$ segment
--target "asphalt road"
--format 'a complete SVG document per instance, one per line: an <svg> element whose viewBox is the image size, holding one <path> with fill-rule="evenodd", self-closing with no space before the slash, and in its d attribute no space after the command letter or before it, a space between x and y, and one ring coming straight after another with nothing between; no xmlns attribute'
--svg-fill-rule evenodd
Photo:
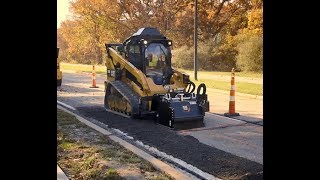
<svg viewBox="0 0 320 180"><path fill-rule="evenodd" d="M204 121L206 126L203 128L190 130L174 131L162 126L146 120L134 120L126 118L107 112L103 109L103 96L104 98L103 85L104 77L97 77L97 84L100 88L89 88L91 85L91 76L88 74L63 73L63 82L61 87L57 89L58 100L75 107L80 114L84 116L96 119L112 127L116 128L141 141L145 144L158 148L158 149L197 167L202 170L221 178L238 178L250 174L260 180L263 166L263 126L219 116L212 114L207 114ZM257 118L252 121L262 124L262 119ZM211 96L215 96L212 92Z"/></svg>

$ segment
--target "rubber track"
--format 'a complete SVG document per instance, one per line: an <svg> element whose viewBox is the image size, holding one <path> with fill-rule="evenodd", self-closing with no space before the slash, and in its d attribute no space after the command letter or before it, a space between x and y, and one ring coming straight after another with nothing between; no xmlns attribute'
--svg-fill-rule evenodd
<svg viewBox="0 0 320 180"><path fill-rule="evenodd" d="M140 113L139 104L139 100L140 96L135 92L133 91L131 87L130 87L126 84L121 81L117 81L108 82L129 102L132 107L132 114L135 115L139 115Z"/></svg>

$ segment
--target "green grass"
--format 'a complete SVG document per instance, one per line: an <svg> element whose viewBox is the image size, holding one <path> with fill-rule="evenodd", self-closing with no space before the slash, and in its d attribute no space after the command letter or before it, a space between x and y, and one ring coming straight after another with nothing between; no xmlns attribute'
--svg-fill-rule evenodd
<svg viewBox="0 0 320 180"><path fill-rule="evenodd" d="M198 78L203 78L214 75L219 75L226 76L230 77L231 75L231 71L229 72L225 72L209 71L198 71ZM262 78L263 76L263 74L262 73L248 72L235 72L236 76L236 77L240 77L257 78ZM190 75L190 77L194 77L194 71L182 69L177 69L184 72Z"/></svg>
<svg viewBox="0 0 320 180"><path fill-rule="evenodd" d="M114 169L111 167L110 167L105 174L106 178L116 178L120 177L118 172Z"/></svg>
<svg viewBox="0 0 320 180"><path fill-rule="evenodd" d="M88 155L88 158L84 160L84 161L83 165L82 165L85 170L87 170L92 169L96 161L96 157L94 155L90 155L89 157Z"/></svg>
<svg viewBox="0 0 320 180"><path fill-rule="evenodd" d="M171 178L170 177L161 175L162 176L157 176L152 178L151 180L171 180Z"/></svg>
<svg viewBox="0 0 320 180"><path fill-rule="evenodd" d="M141 158L140 158L134 154L130 152L126 153L124 153L120 151L120 152L117 153L118 157L120 162L125 163L130 163L134 164L136 163L140 163L142 162Z"/></svg>
<svg viewBox="0 0 320 180"><path fill-rule="evenodd" d="M77 148L77 145L74 143L75 142L69 139L64 139L60 142L61 144L59 146L64 149L67 150L71 150Z"/></svg>
<svg viewBox="0 0 320 180"><path fill-rule="evenodd" d="M190 79L197 85L201 83L205 83L208 88L212 88L229 91L230 89L230 81L224 81L212 79L207 79L214 75L218 75L230 77L231 73L229 72L219 72L199 71L198 74L198 81L194 81L194 72L189 70L180 70L190 75ZM246 93L247 94L258 95L262 96L263 94L263 85L261 84L242 82L237 81L236 84L236 92ZM72 70L78 72L92 72L92 65L75 64L65 63L61 63L61 69L64 70ZM261 78L262 78L263 74L259 73L249 72L236 72L236 77ZM106 67L103 65L96 65L95 68L95 72L98 74L105 74L106 72Z"/></svg>
<svg viewBox="0 0 320 180"><path fill-rule="evenodd" d="M153 172L157 170L149 163L140 163L139 167L141 170L146 171Z"/></svg>
<svg viewBox="0 0 320 180"><path fill-rule="evenodd" d="M261 84L257 84L242 82L237 82L235 86L236 86L236 93L239 92L249 94L262 96L263 94L263 85ZM191 81L193 81L197 87L200 83L205 83L207 88L212 88L229 91L231 87L230 82L221 81L215 80L207 80L209 79L203 80L198 78L198 81L195 81L195 80L191 78Z"/></svg>
<svg viewBox="0 0 320 180"><path fill-rule="evenodd" d="M92 65L77 64L65 63L61 63L60 66L62 71L65 70L70 70L78 72L92 72L92 67L93 69ZM106 66L102 65L95 65L95 72L98 74L105 74L106 72Z"/></svg>

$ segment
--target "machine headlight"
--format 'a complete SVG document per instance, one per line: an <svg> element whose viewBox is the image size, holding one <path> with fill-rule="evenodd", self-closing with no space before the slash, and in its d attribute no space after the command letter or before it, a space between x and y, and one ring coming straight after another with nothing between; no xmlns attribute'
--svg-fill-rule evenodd
<svg viewBox="0 0 320 180"><path fill-rule="evenodd" d="M172 42L170 41L168 41L168 45L171 46L172 44Z"/></svg>
<svg viewBox="0 0 320 180"><path fill-rule="evenodd" d="M144 40L143 43L144 44L146 45L148 43L147 40Z"/></svg>

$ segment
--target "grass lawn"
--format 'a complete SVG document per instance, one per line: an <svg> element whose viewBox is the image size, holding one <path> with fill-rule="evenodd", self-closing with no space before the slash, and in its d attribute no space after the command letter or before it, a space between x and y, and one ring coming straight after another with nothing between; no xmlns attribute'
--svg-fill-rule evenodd
<svg viewBox="0 0 320 180"><path fill-rule="evenodd" d="M92 65L76 64L65 63L61 63L60 66L62 71L65 70L70 70L78 72L92 72L92 67L93 69ZM95 72L98 74L106 74L106 66L102 65L95 65Z"/></svg>
<svg viewBox="0 0 320 180"><path fill-rule="evenodd" d="M207 76L216 75L222 75L230 77L231 73L231 71L229 72L225 72L209 71L197 71L202 73L198 73L198 78L207 77ZM264 76L260 73L250 72L236 72L236 76L239 77L257 78L261 78ZM182 69L178 69L190 75L190 77L193 77L194 75L194 71Z"/></svg>
<svg viewBox="0 0 320 180"><path fill-rule="evenodd" d="M242 82L237 82L235 86L236 86L236 93L239 92L249 94L262 96L263 94L263 86L262 84L258 84ZM216 80L200 79L198 77L198 81L195 81L192 77L191 80L192 81L196 84L197 87L200 83L205 83L208 88L212 88L229 91L231 87L230 82L220 81Z"/></svg>

